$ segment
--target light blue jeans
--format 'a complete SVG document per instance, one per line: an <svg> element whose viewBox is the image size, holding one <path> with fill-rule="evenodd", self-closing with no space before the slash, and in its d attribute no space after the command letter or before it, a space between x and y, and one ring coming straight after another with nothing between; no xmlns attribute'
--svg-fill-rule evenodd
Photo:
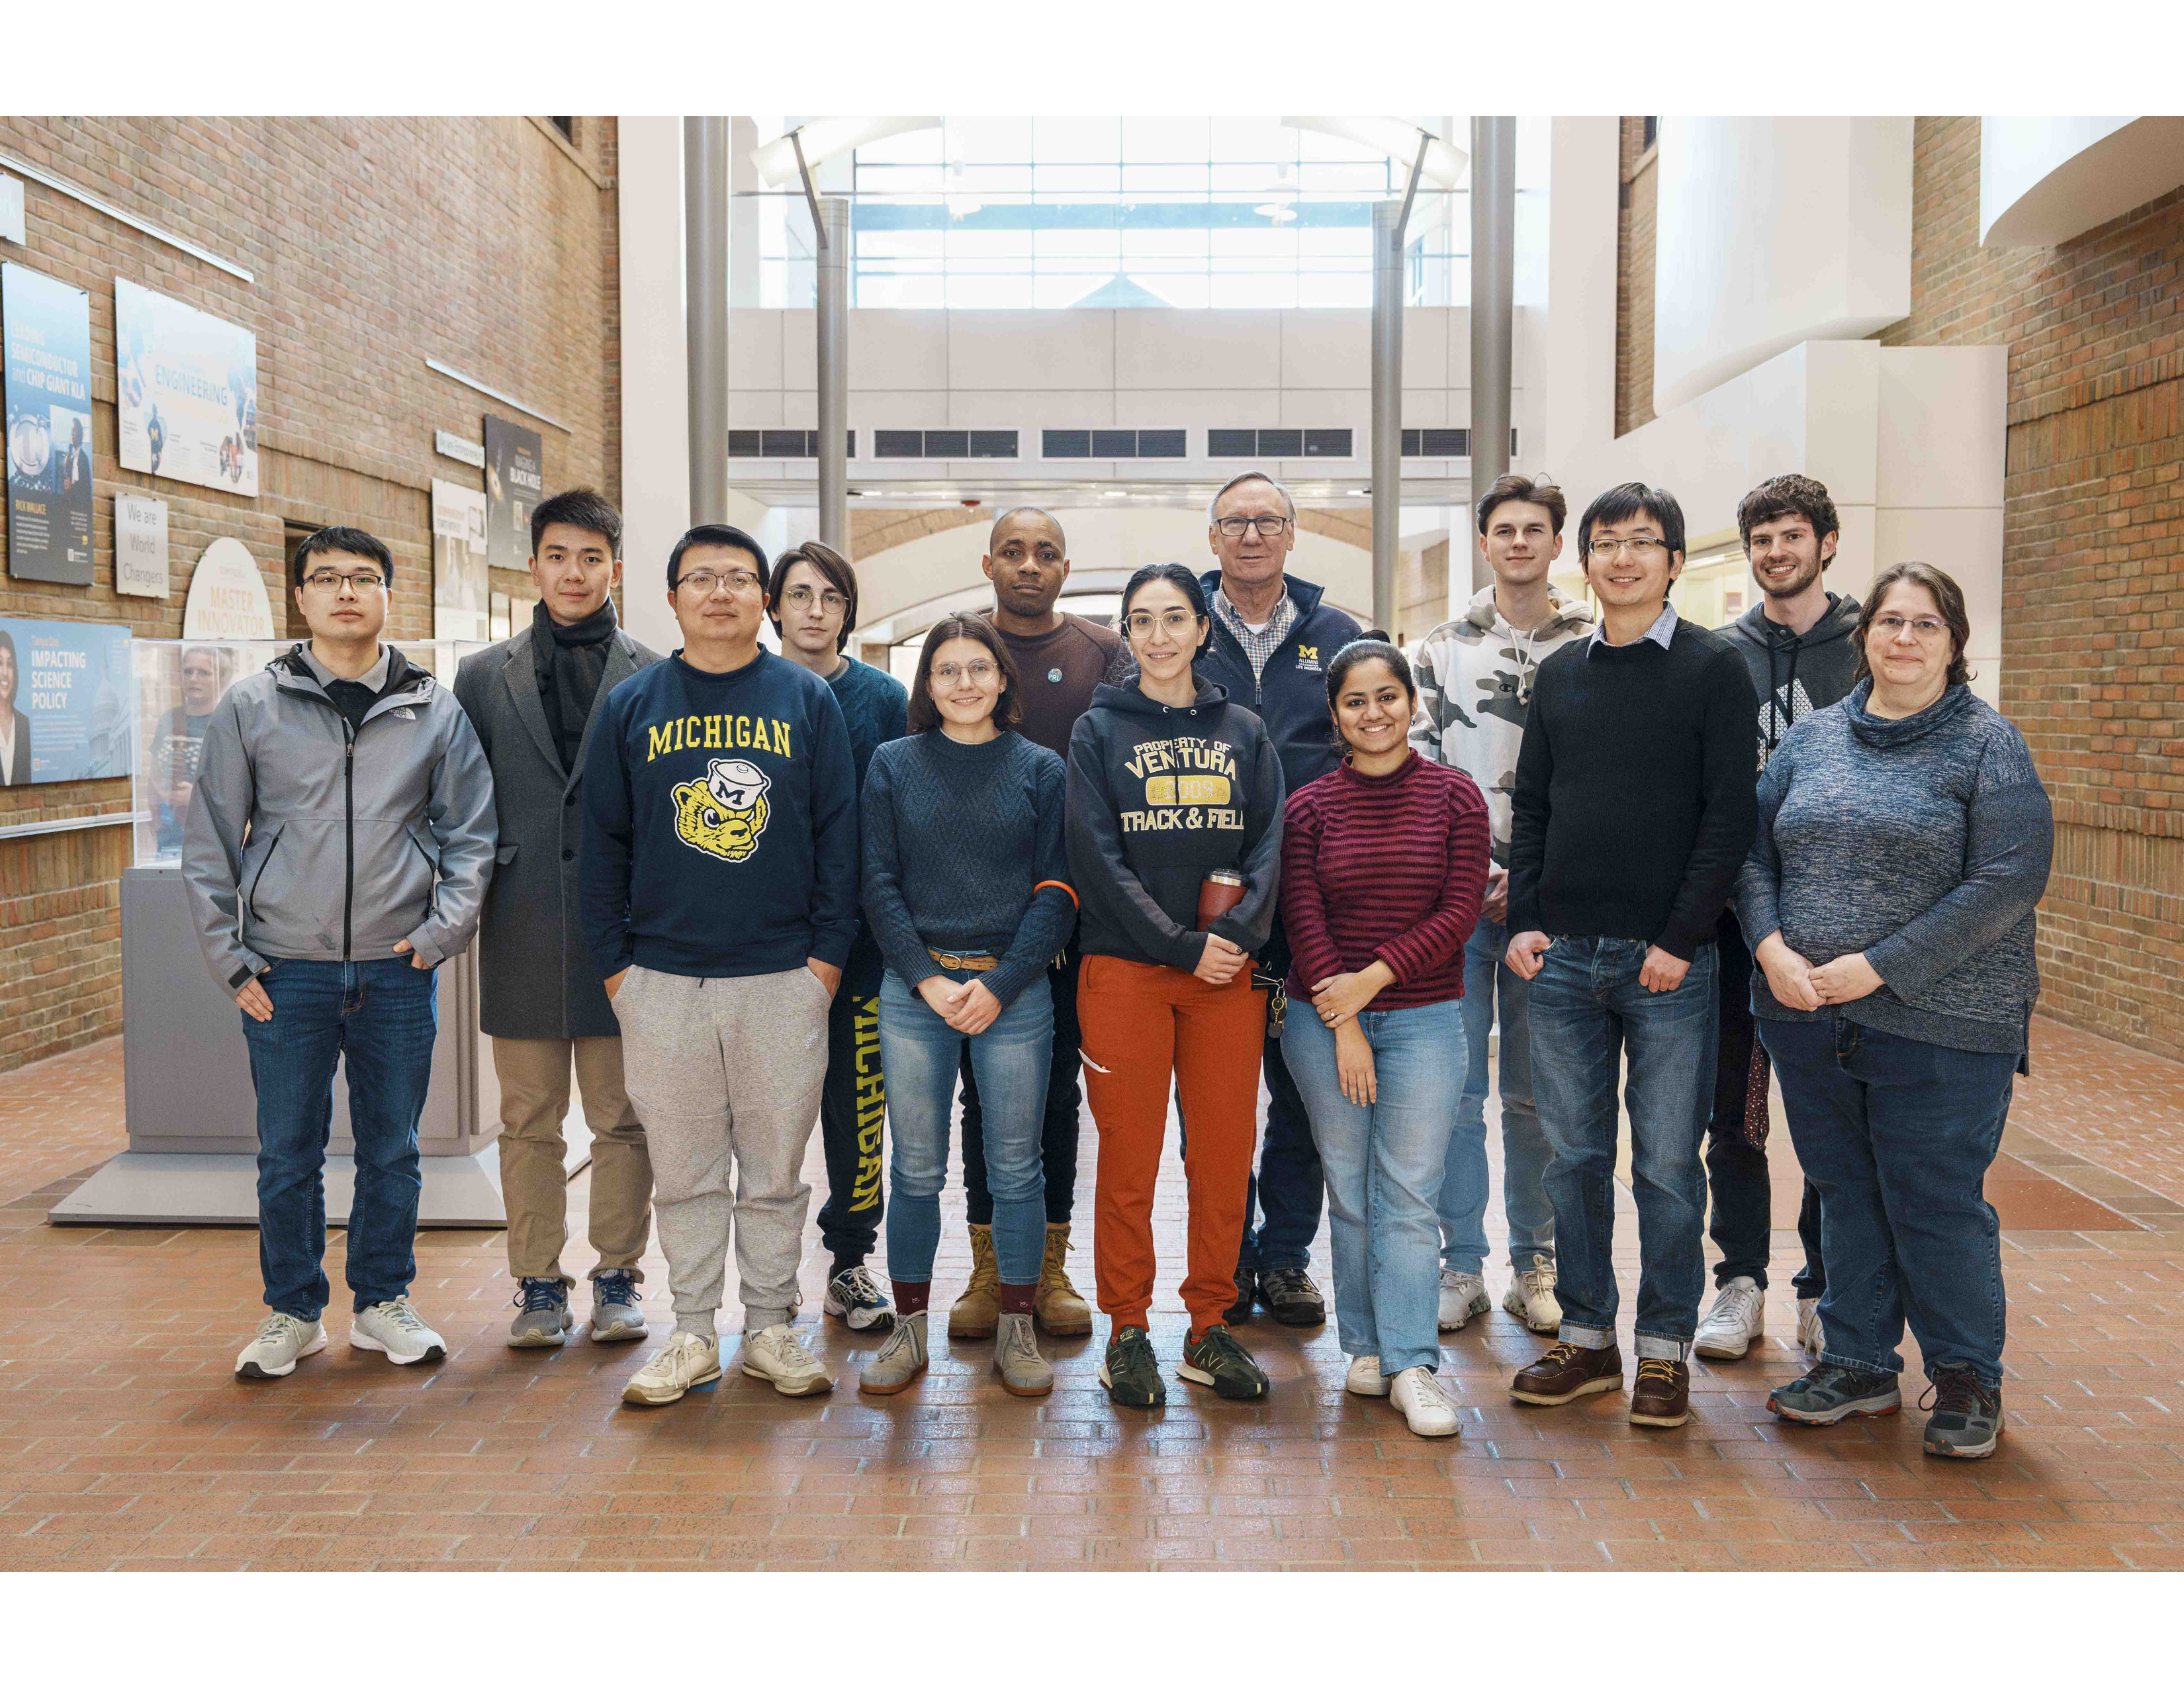
<svg viewBox="0 0 2184 1688"><path fill-rule="evenodd" d="M1348 1356L1376 1356L1386 1379L1413 1366L1435 1369L1440 1357L1437 1327L1439 1229L1435 1210L1467 1061L1460 1001L1362 1013L1358 1022L1374 1053L1377 1100L1361 1107L1343 1096L1338 1075L1335 1035L1302 1003L1284 1025L1283 1050L1309 1114L1326 1181L1340 1347Z"/></svg>
<svg viewBox="0 0 2184 1688"><path fill-rule="evenodd" d="M1489 1249L1483 1221L1490 1193L1484 1108L1490 1083L1488 1046L1499 1006L1500 1040L1498 1083L1503 1151L1503 1200L1513 1270L1529 1270L1535 1255L1555 1259L1553 1211L1544 1184L1552 1153L1534 1105L1529 1010L1529 986L1505 963L1508 934L1506 926L1481 918L1466 947L1462 1028L1468 1062L1438 1203L1443 1266L1451 1271L1479 1274Z"/></svg>
<svg viewBox="0 0 2184 1688"><path fill-rule="evenodd" d="M952 1107L962 1051L967 1044L983 1118L987 1177L994 1201L993 1239L1000 1280L1017 1285L1036 1284L1043 1264L1046 1232L1040 1143L1054 1022L1051 998L1045 973L1034 978L982 1033L968 1038L951 1028L890 968L883 976L879 995L879 1037L888 1087L891 1201L886 1214L887 1267L889 1279L906 1283L929 1282L940 1232L939 1195L946 1179ZM944 976L956 982L979 975L950 972Z"/></svg>

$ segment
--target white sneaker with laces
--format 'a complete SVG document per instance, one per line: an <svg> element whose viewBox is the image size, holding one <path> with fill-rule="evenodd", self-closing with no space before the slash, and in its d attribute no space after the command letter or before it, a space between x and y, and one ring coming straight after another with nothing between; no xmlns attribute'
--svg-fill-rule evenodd
<svg viewBox="0 0 2184 1688"><path fill-rule="evenodd" d="M1390 1383L1382 1376L1379 1357L1375 1356L1357 1356L1351 1360L1345 1385L1346 1391L1354 1395L1374 1398L1385 1398L1390 1392Z"/></svg>
<svg viewBox="0 0 2184 1688"><path fill-rule="evenodd" d="M772 1325L754 1334L747 1333L742 1349L741 1365L745 1374L770 1379L777 1392L792 1397L827 1392L834 1387L834 1379L828 1375L788 1323Z"/></svg>
<svg viewBox="0 0 2184 1688"><path fill-rule="evenodd" d="M1822 1355L1825 1346L1825 1339L1819 1312L1819 1297L1798 1298L1797 1304L1797 1329L1799 1345L1807 1355L1817 1359Z"/></svg>
<svg viewBox="0 0 2184 1688"><path fill-rule="evenodd" d="M1460 1434L1458 1412L1435 1372L1424 1366L1405 1368L1396 1375L1392 1389L1392 1404L1403 1414L1412 1432L1423 1437L1450 1437Z"/></svg>
<svg viewBox="0 0 2184 1688"><path fill-rule="evenodd" d="M384 1352L393 1363L404 1366L446 1357L445 1341L419 1317L405 1295L375 1305L354 1314L350 1337L351 1348Z"/></svg>
<svg viewBox="0 0 2184 1688"><path fill-rule="evenodd" d="M254 1379L269 1379L290 1375L298 1360L325 1350L326 1340L320 1320L305 1321L277 1311L270 1312L259 1328L255 1336L237 1358L235 1375Z"/></svg>
<svg viewBox="0 0 2184 1688"><path fill-rule="evenodd" d="M1460 1330L1473 1317L1490 1312L1492 1305L1481 1275L1474 1273L1461 1273L1445 1268L1440 1271L1437 1322L1440 1331Z"/></svg>
<svg viewBox="0 0 2184 1688"><path fill-rule="evenodd" d="M1722 1284L1693 1339L1692 1350L1702 1358L1732 1361L1745 1357L1753 1341L1763 1335L1763 1295L1752 1278L1740 1275Z"/></svg>
<svg viewBox="0 0 2184 1688"><path fill-rule="evenodd" d="M717 1383L722 1374L718 1340L679 1329L671 1333L668 1340L625 1385L622 1400L632 1405L666 1405L677 1401L692 1390Z"/></svg>
<svg viewBox="0 0 2184 1688"><path fill-rule="evenodd" d="M1544 1334L1558 1331L1563 1314L1555 1290L1557 1279L1556 1265L1544 1255L1534 1254L1531 1267L1514 1274L1502 1302L1503 1309L1524 1323L1529 1329Z"/></svg>

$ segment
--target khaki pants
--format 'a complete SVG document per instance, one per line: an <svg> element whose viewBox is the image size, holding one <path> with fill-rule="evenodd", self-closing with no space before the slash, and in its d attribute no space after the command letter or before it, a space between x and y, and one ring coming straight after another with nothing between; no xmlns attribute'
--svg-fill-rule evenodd
<svg viewBox="0 0 2184 1688"><path fill-rule="evenodd" d="M593 1273L622 1269L641 1282L638 1262L649 1240L652 1174L645 1134L625 1090L621 1040L612 1036L567 1040L493 1039L493 1058L501 1092L500 1164L511 1275L520 1278L557 1278L567 1284L559 1260L566 1236L566 1181L563 1130L570 1099L571 1057L592 1137L589 1240L599 1259Z"/></svg>

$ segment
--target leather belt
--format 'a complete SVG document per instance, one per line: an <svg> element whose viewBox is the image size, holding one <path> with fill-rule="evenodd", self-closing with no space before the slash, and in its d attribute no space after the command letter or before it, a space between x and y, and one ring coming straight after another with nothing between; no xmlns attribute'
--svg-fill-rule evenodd
<svg viewBox="0 0 2184 1688"><path fill-rule="evenodd" d="M981 972L995 969L1000 964L1000 957L989 955L966 955L928 948L928 953L934 961L945 969Z"/></svg>

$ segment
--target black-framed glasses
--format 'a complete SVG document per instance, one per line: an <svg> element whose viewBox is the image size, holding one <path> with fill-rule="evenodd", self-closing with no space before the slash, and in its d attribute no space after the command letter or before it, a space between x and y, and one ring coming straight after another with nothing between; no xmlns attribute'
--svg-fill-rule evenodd
<svg viewBox="0 0 2184 1688"><path fill-rule="evenodd" d="M1648 562L1668 549L1664 541L1651 536L1641 535L1626 538L1595 538L1588 546L1588 554L1596 560L1607 560L1624 551L1642 563Z"/></svg>
<svg viewBox="0 0 2184 1688"><path fill-rule="evenodd" d="M1214 525L1223 536L1234 538L1243 537L1247 532L1255 530L1262 539L1278 537L1291 525L1290 518L1284 516L1262 515L1256 517L1234 516L1219 519Z"/></svg>
<svg viewBox="0 0 2184 1688"><path fill-rule="evenodd" d="M701 569L682 572L677 585L694 587L702 597L709 596L724 582L731 593L740 594L757 589L760 583L759 577L750 571L740 569L723 571Z"/></svg>
<svg viewBox="0 0 2184 1688"><path fill-rule="evenodd" d="M384 589L386 583L384 577L376 571L351 573L329 569L320 569L313 571L304 577L304 585L323 593L336 594L345 584L358 594Z"/></svg>

